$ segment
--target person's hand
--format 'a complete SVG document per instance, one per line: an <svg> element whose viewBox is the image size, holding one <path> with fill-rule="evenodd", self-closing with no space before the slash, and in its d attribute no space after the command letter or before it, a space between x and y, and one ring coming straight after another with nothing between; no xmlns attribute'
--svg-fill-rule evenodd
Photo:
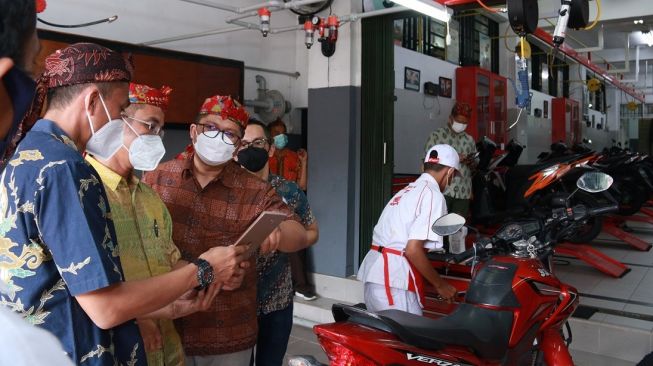
<svg viewBox="0 0 653 366"><path fill-rule="evenodd" d="M444 280L441 280L441 281L435 288L438 293L440 297L448 303L452 302L457 293L457 292L456 288Z"/></svg>
<svg viewBox="0 0 653 366"><path fill-rule="evenodd" d="M249 262L242 262L240 268L235 272L234 276L222 285L223 290L232 291L238 289L242 284L246 273L245 269L249 267Z"/></svg>
<svg viewBox="0 0 653 366"><path fill-rule="evenodd" d="M278 226L266 239L261 245L260 248L261 254L266 254L271 253L278 250L280 244L281 238L281 231Z"/></svg>
<svg viewBox="0 0 653 366"><path fill-rule="evenodd" d="M144 344L146 352L153 352L162 349L162 337L158 325L155 320L149 319L138 319L137 322Z"/></svg>
<svg viewBox="0 0 653 366"><path fill-rule="evenodd" d="M307 151L304 149L299 149L297 152L298 157L301 162L303 166L305 166L307 162Z"/></svg>
<svg viewBox="0 0 653 366"><path fill-rule="evenodd" d="M182 296L172 304L173 308L173 317L174 319L186 316L199 311L206 311L210 308L214 301L215 296L220 292L222 285L218 283L213 283L205 289L199 291L195 290L191 290Z"/></svg>
<svg viewBox="0 0 653 366"><path fill-rule="evenodd" d="M236 272L240 267L241 263L250 255L249 250L249 246L243 245L233 246L222 247L213 247L204 253L199 257L209 262L213 266L214 281L215 283L222 284L229 280Z"/></svg>

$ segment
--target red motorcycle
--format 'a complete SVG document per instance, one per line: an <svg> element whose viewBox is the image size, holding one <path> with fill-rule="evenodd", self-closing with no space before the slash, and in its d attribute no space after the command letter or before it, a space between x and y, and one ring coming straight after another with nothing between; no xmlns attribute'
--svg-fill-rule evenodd
<svg viewBox="0 0 653 366"><path fill-rule="evenodd" d="M567 325L568 337L564 336L563 327L579 303L577 290L561 282L550 270L551 256L556 237L589 215L596 215L615 209L615 205L590 209L582 205L577 205L572 208L555 209L545 218L515 222L504 226L491 238L478 241L468 251L452 257L456 263L479 260L481 264L473 275L464 298L451 314L437 319L431 319L396 310L369 312L361 305L333 305L334 323L315 326L314 331L333 366L355 365L359 366L386 365L531 365L572 366L573 362L567 347L571 340L571 333ZM613 179L603 173L593 172L580 177L578 187L590 192L598 192L608 188ZM465 224L464 218L450 213L437 220L432 229L440 235L451 235ZM290 365L321 365L309 357L302 356L291 359Z"/></svg>

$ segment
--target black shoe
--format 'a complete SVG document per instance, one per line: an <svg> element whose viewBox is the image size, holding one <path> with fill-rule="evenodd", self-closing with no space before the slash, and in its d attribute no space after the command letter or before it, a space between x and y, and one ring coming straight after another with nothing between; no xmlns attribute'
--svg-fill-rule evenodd
<svg viewBox="0 0 653 366"><path fill-rule="evenodd" d="M296 289L295 292L295 296L297 296L307 301L312 301L316 299L317 299L317 295L315 293L312 289Z"/></svg>

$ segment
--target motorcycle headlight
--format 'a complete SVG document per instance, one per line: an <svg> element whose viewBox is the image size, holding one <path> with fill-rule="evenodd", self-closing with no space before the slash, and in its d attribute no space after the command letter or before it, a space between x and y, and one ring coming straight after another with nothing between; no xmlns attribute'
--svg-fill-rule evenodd
<svg viewBox="0 0 653 366"><path fill-rule="evenodd" d="M557 164L543 170L542 173L543 177L547 177L553 174L559 169L559 165Z"/></svg>

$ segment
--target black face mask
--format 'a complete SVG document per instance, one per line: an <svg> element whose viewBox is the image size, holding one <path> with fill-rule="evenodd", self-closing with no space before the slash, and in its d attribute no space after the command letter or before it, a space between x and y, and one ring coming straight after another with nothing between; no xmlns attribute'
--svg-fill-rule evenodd
<svg viewBox="0 0 653 366"><path fill-rule="evenodd" d="M0 160L4 155L5 151L16 133L20 123L30 107L36 92L36 83L25 73L16 67L12 67L0 82L3 82L8 94L12 100L13 112L14 114L11 127L7 135L4 139L0 139Z"/></svg>
<svg viewBox="0 0 653 366"><path fill-rule="evenodd" d="M239 164L249 171L254 173L259 171L265 167L265 165L268 161L268 151L262 148L253 147L249 147L238 152L237 156Z"/></svg>

